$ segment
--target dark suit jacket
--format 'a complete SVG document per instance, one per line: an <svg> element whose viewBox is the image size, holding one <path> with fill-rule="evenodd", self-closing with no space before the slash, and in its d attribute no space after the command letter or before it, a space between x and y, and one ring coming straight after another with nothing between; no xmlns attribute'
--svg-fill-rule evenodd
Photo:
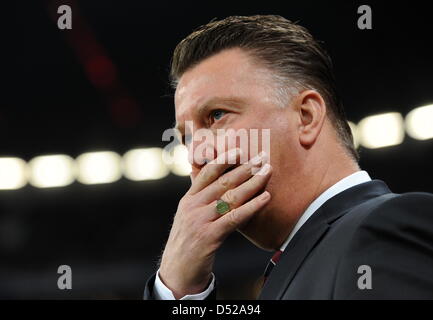
<svg viewBox="0 0 433 320"><path fill-rule="evenodd" d="M270 275L259 297L266 300L295 299L433 299L433 194L423 193L393 194L383 181L375 180L348 189L325 202L309 219L294 236ZM145 291L145 299L149 299L153 283L150 278ZM368 276L371 281L371 288L364 285L369 283ZM359 268L366 265L369 270Z"/></svg>

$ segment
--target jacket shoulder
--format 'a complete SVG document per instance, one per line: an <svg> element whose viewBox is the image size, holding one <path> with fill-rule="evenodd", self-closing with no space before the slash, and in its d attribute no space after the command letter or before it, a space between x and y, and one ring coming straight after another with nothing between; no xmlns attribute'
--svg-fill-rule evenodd
<svg viewBox="0 0 433 320"><path fill-rule="evenodd" d="M376 227L393 228L402 226L415 225L419 228L424 228L433 229L433 194L420 192L411 192L397 195L382 202L373 209L363 220L361 224L361 229L367 227ZM425 222L431 222L426 225Z"/></svg>
<svg viewBox="0 0 433 320"><path fill-rule="evenodd" d="M334 299L366 299L433 298L433 195L428 193L414 192L397 195L379 203L366 213L362 214L362 218L348 242L346 249L339 262L334 291ZM368 270L371 277L371 288L366 288L359 284L363 279L363 270Z"/></svg>

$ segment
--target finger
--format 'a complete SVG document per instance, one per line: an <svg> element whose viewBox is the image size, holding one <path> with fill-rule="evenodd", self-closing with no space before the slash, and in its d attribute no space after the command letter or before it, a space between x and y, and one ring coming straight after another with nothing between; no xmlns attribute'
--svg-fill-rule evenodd
<svg viewBox="0 0 433 320"><path fill-rule="evenodd" d="M270 201L271 197L270 192L264 191L263 193L246 203L239 207L234 209L225 215L218 219L214 221L216 235L221 239L223 239L231 233L235 231L247 222L258 212Z"/></svg>
<svg viewBox="0 0 433 320"><path fill-rule="evenodd" d="M222 175L215 181L202 190L200 192L200 200L204 203L208 203L212 202L216 199L218 199L225 193L229 190L236 188L257 173L262 166L266 161L267 157L265 152L261 153L247 163L239 166L229 172Z"/></svg>
<svg viewBox="0 0 433 320"><path fill-rule="evenodd" d="M229 151L219 156L214 160L205 165L200 171L199 173L192 183L191 187L187 193L192 195L197 193L210 184L216 180L220 176L229 168L235 165L238 161L242 153L241 149L237 148Z"/></svg>
<svg viewBox="0 0 433 320"><path fill-rule="evenodd" d="M231 209L234 209L240 206L250 199L261 190L263 189L269 179L272 172L272 168L270 164L265 164L259 172L250 179L243 183L237 187L229 190L221 196L221 199L229 204Z"/></svg>
<svg viewBox="0 0 433 320"><path fill-rule="evenodd" d="M220 200L226 202L229 206L229 210L236 209L242 205L263 189L270 177L272 168L269 164L265 164L259 172L257 172L255 176L246 182L241 185L237 188L230 190L222 196ZM218 199L206 206L206 214L200 215L205 220L210 221L214 221L221 218L221 216L228 213L222 214L218 212L217 207L219 199Z"/></svg>

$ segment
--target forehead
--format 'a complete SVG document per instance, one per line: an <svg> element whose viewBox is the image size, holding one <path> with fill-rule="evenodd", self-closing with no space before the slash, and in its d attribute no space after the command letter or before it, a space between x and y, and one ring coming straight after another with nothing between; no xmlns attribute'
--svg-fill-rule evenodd
<svg viewBox="0 0 433 320"><path fill-rule="evenodd" d="M264 89L263 82L266 72L263 72L263 68L257 65L247 53L240 49L229 49L215 55L206 59L183 74L176 89L175 98L176 118L177 122L181 122L185 117L189 117L196 108L210 100L236 98L237 100L248 99L252 99L252 95L260 95L260 90Z"/></svg>

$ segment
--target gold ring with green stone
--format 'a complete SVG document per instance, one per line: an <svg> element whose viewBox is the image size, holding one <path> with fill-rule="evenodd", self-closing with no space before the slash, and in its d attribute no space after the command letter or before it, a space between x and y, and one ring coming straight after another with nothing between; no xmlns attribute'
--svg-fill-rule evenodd
<svg viewBox="0 0 433 320"><path fill-rule="evenodd" d="M230 211L230 207L228 203L220 199L220 200L217 201L216 210L218 214L223 215L229 212Z"/></svg>

